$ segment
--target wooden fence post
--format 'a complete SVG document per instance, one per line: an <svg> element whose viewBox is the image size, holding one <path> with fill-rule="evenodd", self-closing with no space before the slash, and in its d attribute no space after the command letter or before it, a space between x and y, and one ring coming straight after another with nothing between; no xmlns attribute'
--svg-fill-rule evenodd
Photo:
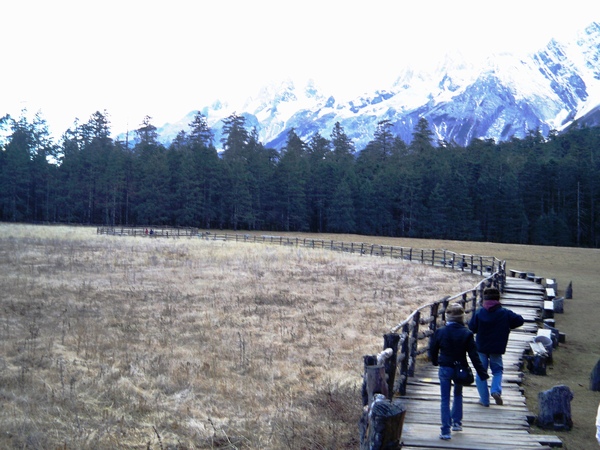
<svg viewBox="0 0 600 450"><path fill-rule="evenodd" d="M384 340L383 348L384 350L388 349L388 348L392 350L392 356L385 360L384 366L387 377L388 391L389 395L387 397L391 399L393 397L395 378L397 368L397 364L398 344L400 340L400 336L395 333L388 333L383 336Z"/></svg>
<svg viewBox="0 0 600 450"><path fill-rule="evenodd" d="M570 388L565 385L559 385L538 394L538 403L540 411L536 419L536 423L540 428L547 429L553 429L558 431L571 430L573 423L571 413L571 401L574 395Z"/></svg>
<svg viewBox="0 0 600 450"><path fill-rule="evenodd" d="M439 307L440 303L436 302L431 305L430 310L430 318L432 319L429 324L429 328L431 332L431 334L435 333L435 332L437 328L437 319Z"/></svg>
<svg viewBox="0 0 600 450"><path fill-rule="evenodd" d="M565 291L565 299L572 299L573 297L573 292L572 281L570 281L568 286L566 290Z"/></svg>
<svg viewBox="0 0 600 450"><path fill-rule="evenodd" d="M408 370L408 376L414 376L415 369L416 363L419 333L419 324L421 315L418 309L413 315L413 325L411 331L409 340L410 342L410 352Z"/></svg>
<svg viewBox="0 0 600 450"><path fill-rule="evenodd" d="M370 365L366 367L366 372L365 376L368 404L371 404L374 399L375 394L383 394L386 398L389 397L388 386L386 379L384 366L379 364L375 365Z"/></svg>
<svg viewBox="0 0 600 450"><path fill-rule="evenodd" d="M363 375L362 392L362 396L363 406L367 406L369 403L369 395L367 387L367 369L369 366L373 366L377 364L377 355L364 355L363 358L364 368Z"/></svg>
<svg viewBox="0 0 600 450"><path fill-rule="evenodd" d="M407 321L402 328L401 345L401 351L402 359L400 362L400 380L397 391L398 391L400 395L405 395L408 378L409 354L409 325Z"/></svg>
<svg viewBox="0 0 600 450"><path fill-rule="evenodd" d="M474 314L477 309L478 299L478 291L474 289L473 294L471 301L471 306L473 313Z"/></svg>
<svg viewBox="0 0 600 450"><path fill-rule="evenodd" d="M360 450L397 450L401 449L401 438L406 409L402 403L398 400L392 402L381 395L377 395L375 401L364 410L359 423L360 433Z"/></svg>
<svg viewBox="0 0 600 450"><path fill-rule="evenodd" d="M598 361L594 367L590 375L590 380L589 389L593 391L600 391L600 360L598 360Z"/></svg>

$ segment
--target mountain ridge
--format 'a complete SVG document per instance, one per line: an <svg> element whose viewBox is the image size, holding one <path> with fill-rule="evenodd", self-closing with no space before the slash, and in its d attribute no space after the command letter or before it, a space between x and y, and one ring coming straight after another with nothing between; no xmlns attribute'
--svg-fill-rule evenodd
<svg viewBox="0 0 600 450"><path fill-rule="evenodd" d="M306 141L317 132L327 138L338 121L359 151L372 139L379 120L389 120L394 133L409 144L415 125L422 116L427 119L436 139L464 146L474 139L493 139L497 142L515 137L523 138L532 130L538 130L546 137L551 130L561 131L576 121L588 125L597 124L600 104L600 23L592 22L569 41L563 43L553 39L538 52L522 57L507 53L492 55L483 64L476 66L464 60L447 57L433 71L419 71L409 68L400 73L392 85L343 100L320 90L313 79L300 86L290 79L263 87L240 106L218 100L200 110L192 111L177 122L165 124L157 129L161 141L167 145L181 130L188 130L193 117L199 111L205 116L215 135L215 145L220 146L222 120L234 113L243 116L249 129L255 127L264 146L280 149L284 147L289 130L293 128L297 135Z"/></svg>

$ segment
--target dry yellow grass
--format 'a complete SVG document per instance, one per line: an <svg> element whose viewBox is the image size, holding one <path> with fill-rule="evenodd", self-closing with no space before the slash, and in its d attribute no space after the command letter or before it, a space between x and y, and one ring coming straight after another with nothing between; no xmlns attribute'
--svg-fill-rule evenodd
<svg viewBox="0 0 600 450"><path fill-rule="evenodd" d="M358 447L357 422L361 412L362 355L381 352L382 336L418 306L472 288L480 278L397 260L299 248L190 239L163 239L96 236L94 228L33 226L0 224L0 280L2 316L0 331L0 448L66 448L73 449L142 448L337 449Z"/></svg>
<svg viewBox="0 0 600 450"><path fill-rule="evenodd" d="M564 450L579 450L597 448L595 422L596 411L600 402L600 392L589 390L590 373L600 360L600 335L597 331L600 320L600 309L598 305L598 268L600 264L600 248L583 248L505 244L497 243L378 237L364 237L353 235L318 235L319 239L332 239L348 242L364 240L376 244L421 248L443 248L462 253L480 255L492 255L507 262L507 268L534 273L545 278L555 278L558 282L558 295L564 295L567 285L572 281L574 290L573 299L565 301L564 313L556 315L556 327L566 334L566 341L553 352L553 363L548 367L547 376L530 375L526 370L523 385L529 410L534 414L538 413L538 394L557 385L566 385L575 393L571 405L573 428L568 431L543 430L532 425L532 433L557 435L562 441Z"/></svg>

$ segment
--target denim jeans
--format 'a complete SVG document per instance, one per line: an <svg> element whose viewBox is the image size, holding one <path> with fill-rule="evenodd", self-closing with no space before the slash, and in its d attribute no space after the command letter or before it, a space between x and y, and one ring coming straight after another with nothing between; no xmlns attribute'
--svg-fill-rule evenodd
<svg viewBox="0 0 600 450"><path fill-rule="evenodd" d="M479 353L479 356L485 370L487 371L489 366L492 372L491 389L489 389L487 380L482 380L477 374L476 379L476 384L480 399L485 405L489 405L490 393L502 393L502 389L503 363L502 354L489 354Z"/></svg>
<svg viewBox="0 0 600 450"><path fill-rule="evenodd" d="M441 434L446 435L451 433L451 425L462 425L463 409L463 385L454 385L454 397L452 407L450 410L450 399L452 384L452 379L454 372L454 367L439 366L438 374L440 382L441 402Z"/></svg>

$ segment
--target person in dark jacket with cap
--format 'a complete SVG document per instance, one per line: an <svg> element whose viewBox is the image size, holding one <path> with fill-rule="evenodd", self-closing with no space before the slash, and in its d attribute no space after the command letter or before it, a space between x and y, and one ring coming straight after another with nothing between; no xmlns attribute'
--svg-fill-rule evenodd
<svg viewBox="0 0 600 450"><path fill-rule="evenodd" d="M524 324L523 317L502 306L500 302L500 293L497 288L484 288L482 306L473 315L468 325L470 330L476 334L476 344L480 359L486 371L490 368L492 373L491 389L486 379L476 376L476 383L480 399L480 404L486 407L490 405L490 392L497 405L503 405L502 392L503 362L503 355L506 350L510 331Z"/></svg>
<svg viewBox="0 0 600 450"><path fill-rule="evenodd" d="M440 382L441 402L441 430L440 439L446 440L451 439L451 431L462 431L463 403L462 393L463 385L454 384L454 400L450 411L450 396L455 362L460 362L463 366L467 366L467 353L478 375L484 380L489 377L478 356L473 334L464 324L464 309L459 303L453 303L448 306L445 312L446 325L437 329L431 339L429 350L429 358L434 366L439 366L438 374Z"/></svg>

